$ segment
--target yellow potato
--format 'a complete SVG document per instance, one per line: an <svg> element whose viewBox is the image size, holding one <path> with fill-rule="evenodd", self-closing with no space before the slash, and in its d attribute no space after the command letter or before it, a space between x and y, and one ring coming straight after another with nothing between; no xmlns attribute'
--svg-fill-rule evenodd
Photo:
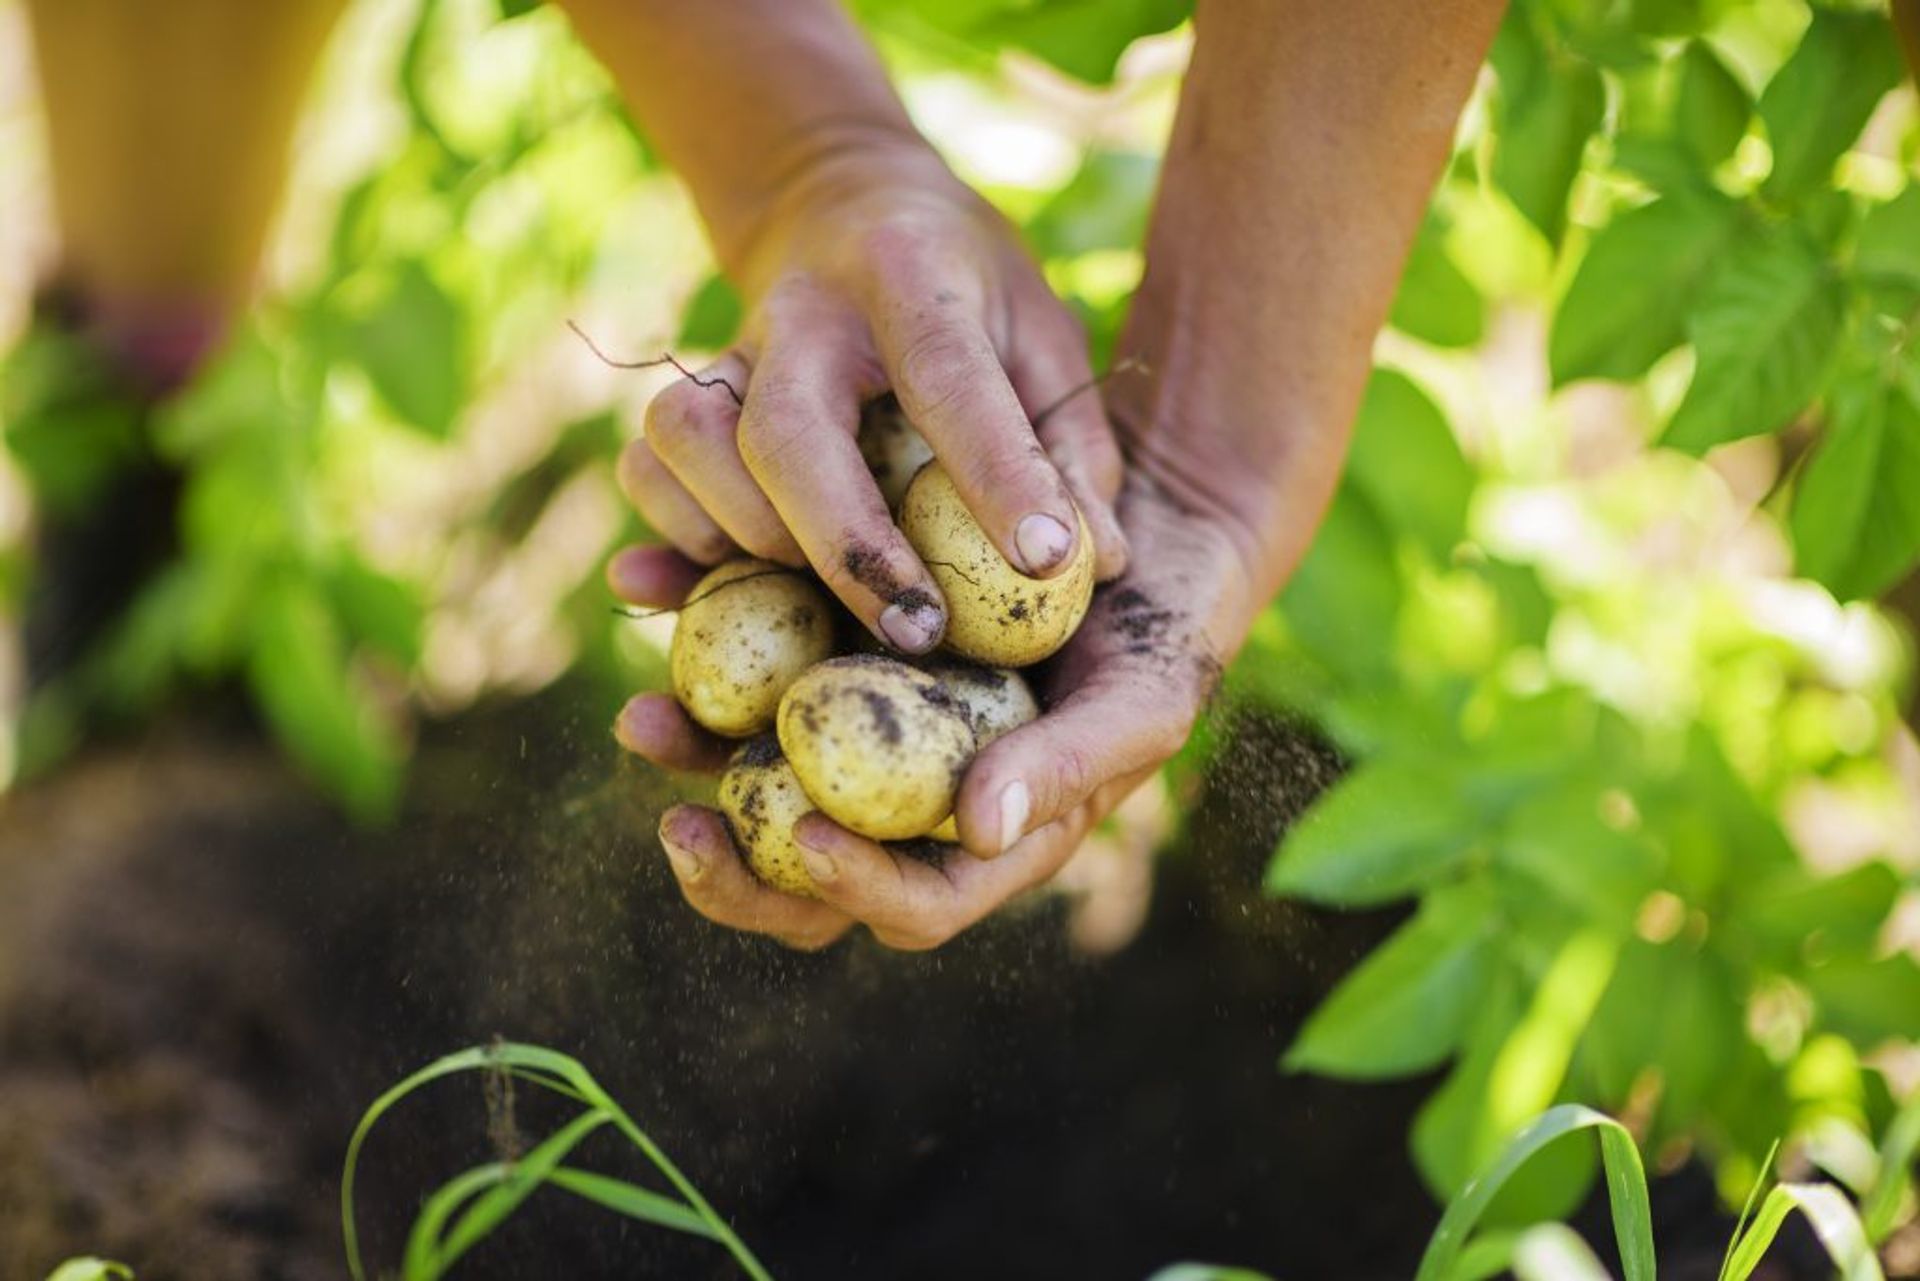
<svg viewBox="0 0 1920 1281"><path fill-rule="evenodd" d="M669 654L671 682L676 697L692 718L715 733L730 737L748 737L772 727L781 696L796 677L834 652L833 607L824 592L807 575L765 561L742 559L721 566L699 581L679 614Z"/></svg>
<svg viewBox="0 0 1920 1281"><path fill-rule="evenodd" d="M934 456L931 447L906 418L894 396L889 394L868 403L863 409L858 436L859 449L890 510L897 511L913 477Z"/></svg>
<svg viewBox="0 0 1920 1281"><path fill-rule="evenodd" d="M1039 717L1040 709L1031 689L1020 673L1007 669L986 667L959 660L940 658L923 663L921 668L934 676L967 716L975 734L976 750L982 749L1002 735ZM955 819L950 815L928 834L935 841L958 842L959 836Z"/></svg>
<svg viewBox="0 0 1920 1281"><path fill-rule="evenodd" d="M1087 612L1094 584L1094 555L1091 536L1082 517L1075 552L1069 565L1052 579L1034 579L1022 574L1000 555L961 499L945 469L937 461L922 468L909 487L899 514L900 527L935 579L949 607L945 643L950 650L979 662L1005 667L1024 667L1045 659L1067 642Z"/></svg>
<svg viewBox="0 0 1920 1281"><path fill-rule="evenodd" d="M815 809L772 734L750 740L734 753L720 782L717 801L735 842L756 876L778 890L817 899L818 893L791 832L794 822Z"/></svg>
<svg viewBox="0 0 1920 1281"><path fill-rule="evenodd" d="M966 716L934 678L899 661L875 655L849 655L816 665L792 684L780 704L776 723L780 744L803 788L819 809L850 830L877 840L901 840L924 836L950 814L959 779L974 751L974 733Z"/></svg>

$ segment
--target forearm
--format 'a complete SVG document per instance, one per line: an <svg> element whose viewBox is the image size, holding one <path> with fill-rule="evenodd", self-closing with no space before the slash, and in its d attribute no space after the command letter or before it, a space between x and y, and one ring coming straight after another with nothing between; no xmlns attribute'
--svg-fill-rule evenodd
<svg viewBox="0 0 1920 1281"><path fill-rule="evenodd" d="M1202 0L1196 19L1198 35L1149 233L1146 272L1120 350L1145 362L1150 376L1116 380L1112 400L1138 466L1180 504L1221 514L1254 577L1245 610L1257 609L1292 571L1337 481L1377 331L1385 318L1407 251L1502 8L1498 0L1452 0L1425 6L1393 0L1329 0L1281 5L1252 0Z"/></svg>
<svg viewBox="0 0 1920 1281"><path fill-rule="evenodd" d="M917 134L869 43L835 0L725 0L719 3L676 4L663 0L561 0L581 36L612 72L630 108L653 143L688 185L724 267L736 275L745 270L750 250L796 181L841 159L857 162L882 156L938 169L938 162Z"/></svg>

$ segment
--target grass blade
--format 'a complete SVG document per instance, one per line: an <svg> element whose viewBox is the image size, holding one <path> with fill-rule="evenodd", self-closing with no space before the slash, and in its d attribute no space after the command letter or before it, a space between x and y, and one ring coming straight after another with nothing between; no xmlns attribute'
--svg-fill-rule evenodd
<svg viewBox="0 0 1920 1281"><path fill-rule="evenodd" d="M409 1273L409 1281L434 1281L461 1256L491 1233L529 1197L576 1146L611 1119L602 1111L588 1111L546 1139L509 1167L507 1177L481 1195L460 1217L434 1251L432 1270L415 1277Z"/></svg>
<svg viewBox="0 0 1920 1281"><path fill-rule="evenodd" d="M716 1239L712 1226L696 1212L681 1202L622 1180L561 1165L548 1175L548 1183L626 1217L709 1239Z"/></svg>
<svg viewBox="0 0 1920 1281"><path fill-rule="evenodd" d="M511 1166L505 1163L490 1163L470 1170L443 1184L425 1202L410 1231L403 1262L403 1276L411 1278L431 1272L437 1244L447 1221L472 1198L484 1190L505 1180L511 1172Z"/></svg>
<svg viewBox="0 0 1920 1281"><path fill-rule="evenodd" d="M1771 1145L1750 1189L1723 1258L1717 1281L1727 1281L1732 1266L1735 1250L1746 1233L1755 1208L1766 1185L1767 1176L1776 1158L1780 1144L1777 1137Z"/></svg>
<svg viewBox="0 0 1920 1281"><path fill-rule="evenodd" d="M1746 1234L1738 1240L1727 1271L1728 1281L1749 1281L1789 1213L1797 1209L1808 1219L1843 1281L1886 1281L1855 1208L1835 1186L1823 1184L1781 1184L1768 1193Z"/></svg>
<svg viewBox="0 0 1920 1281"><path fill-rule="evenodd" d="M1889 1127L1881 1148L1879 1166L1875 1181L1862 1207L1862 1216L1868 1239L1876 1243L1884 1241L1894 1229L1908 1179L1908 1173L1920 1151L1920 1090L1897 1114Z"/></svg>
<svg viewBox="0 0 1920 1281"><path fill-rule="evenodd" d="M1609 1191L1613 1221L1627 1281L1655 1281L1650 1205L1643 1166L1631 1135L1616 1120L1578 1104L1553 1107L1517 1134L1487 1170L1468 1183L1446 1210L1422 1258L1415 1281L1443 1281L1451 1276L1471 1231L1498 1192L1531 1157L1554 1140L1583 1129L1598 1130Z"/></svg>

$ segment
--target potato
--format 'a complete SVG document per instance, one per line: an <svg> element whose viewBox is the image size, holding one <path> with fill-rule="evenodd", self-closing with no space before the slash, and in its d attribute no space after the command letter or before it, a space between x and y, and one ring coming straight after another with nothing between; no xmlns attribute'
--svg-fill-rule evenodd
<svg viewBox="0 0 1920 1281"><path fill-rule="evenodd" d="M899 661L875 655L849 655L816 665L792 684L780 704L776 723L780 744L803 788L819 809L847 828L877 840L902 840L924 836L950 814L959 780L976 747L969 719L934 678Z"/></svg>
<svg viewBox="0 0 1920 1281"><path fill-rule="evenodd" d="M934 456L931 447L906 418L894 396L889 394L868 403L863 409L858 436L859 449L890 510L897 512L913 477Z"/></svg>
<svg viewBox="0 0 1920 1281"><path fill-rule="evenodd" d="M678 701L697 722L723 737L747 737L772 727L781 696L796 677L834 652L833 608L824 592L802 573L765 561L742 558L719 567L699 581L679 614L670 649L670 679Z"/></svg>
<svg viewBox="0 0 1920 1281"><path fill-rule="evenodd" d="M1053 578L1042 580L1024 576L1000 555L960 498L946 470L937 461L922 468L909 487L899 514L900 527L935 579L949 607L945 643L950 650L980 662L1003 667L1025 667L1052 655L1069 639L1087 612L1094 584L1094 553L1090 533L1081 517L1076 550L1069 565Z"/></svg>
<svg viewBox="0 0 1920 1281"><path fill-rule="evenodd" d="M733 754L719 784L718 804L735 841L755 875L774 888L805 897L819 897L792 833L793 823L815 809L772 734L751 739Z"/></svg>
<svg viewBox="0 0 1920 1281"><path fill-rule="evenodd" d="M976 752L1003 735L1039 717L1040 709L1028 683L1017 671L987 667L959 660L938 658L921 663L921 669L934 676L969 720L975 734ZM935 841L957 842L959 838L955 819L950 815L928 834Z"/></svg>

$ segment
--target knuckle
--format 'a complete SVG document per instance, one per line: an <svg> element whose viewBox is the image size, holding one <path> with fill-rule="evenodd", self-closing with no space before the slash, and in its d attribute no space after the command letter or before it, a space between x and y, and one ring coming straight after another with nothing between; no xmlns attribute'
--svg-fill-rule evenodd
<svg viewBox="0 0 1920 1281"><path fill-rule="evenodd" d="M1097 781L1097 774L1092 756L1085 748L1072 744L1059 744L1054 747L1051 775L1055 813L1064 810L1077 803L1092 791Z"/></svg>
<svg viewBox="0 0 1920 1281"><path fill-rule="evenodd" d="M928 326L913 336L902 351L899 365L900 387L896 388L906 406L909 417L940 415L970 394L974 381L972 375L982 359L991 355L977 339L962 330L944 326Z"/></svg>

